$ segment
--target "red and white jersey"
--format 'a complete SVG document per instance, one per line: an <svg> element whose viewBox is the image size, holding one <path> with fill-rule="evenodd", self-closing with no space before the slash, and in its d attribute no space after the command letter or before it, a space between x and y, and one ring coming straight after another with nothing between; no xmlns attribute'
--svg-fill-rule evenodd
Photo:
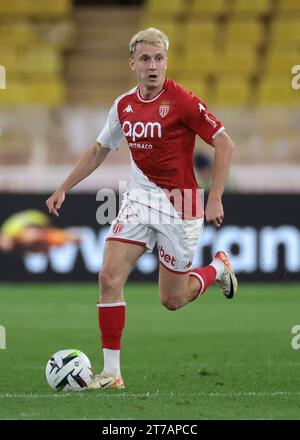
<svg viewBox="0 0 300 440"><path fill-rule="evenodd" d="M172 80L166 79L163 89L157 96L150 100L146 100L141 97L138 86L117 98L110 110L106 123L96 140L104 147L114 150L118 149L125 136L130 149L132 170L131 188L146 190L153 188L171 191L175 189L182 191L186 189L196 191L198 187L194 173L193 162L195 138L198 134L206 143L211 144L214 138L225 129L221 122L213 115L209 113L204 102Z"/></svg>

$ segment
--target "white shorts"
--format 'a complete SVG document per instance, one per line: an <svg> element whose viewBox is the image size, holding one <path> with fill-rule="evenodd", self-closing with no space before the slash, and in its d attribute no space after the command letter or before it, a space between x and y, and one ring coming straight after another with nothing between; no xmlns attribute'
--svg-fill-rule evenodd
<svg viewBox="0 0 300 440"><path fill-rule="evenodd" d="M192 263L197 245L198 238L203 229L203 218L199 218L188 220L181 220L174 209L171 215L163 212L141 202L136 200L135 195L129 192L125 194L119 213L116 219L112 222L107 239L121 241L140 245L146 247L151 253L156 243L158 250L160 263L169 270L173 272L186 273L191 270Z"/></svg>

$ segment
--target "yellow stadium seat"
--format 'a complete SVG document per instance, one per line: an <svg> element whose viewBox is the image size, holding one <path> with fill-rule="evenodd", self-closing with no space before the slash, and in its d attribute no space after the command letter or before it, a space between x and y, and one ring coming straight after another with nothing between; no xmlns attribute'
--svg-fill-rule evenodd
<svg viewBox="0 0 300 440"><path fill-rule="evenodd" d="M198 16L217 16L221 15L226 14L227 11L226 6L226 0L191 0L188 11L191 18Z"/></svg>
<svg viewBox="0 0 300 440"><path fill-rule="evenodd" d="M55 106L63 104L65 100L65 90L63 82L57 78L53 78L43 81L30 81L18 80L7 78L6 87L7 87L4 91L0 91L0 106L17 106L38 105Z"/></svg>
<svg viewBox="0 0 300 440"><path fill-rule="evenodd" d="M68 49L74 46L75 42L75 24L70 21L64 20L60 20L56 22L45 22L43 21L35 23L32 27L34 32L35 38L35 43L38 43L54 47L60 50Z"/></svg>
<svg viewBox="0 0 300 440"><path fill-rule="evenodd" d="M265 62L265 72L291 72L292 66L300 64L300 55L298 51L292 51L287 50L275 52L271 51L266 55Z"/></svg>
<svg viewBox="0 0 300 440"><path fill-rule="evenodd" d="M185 61L183 67L186 72L196 72L202 75L214 73L217 69L217 59L219 55L218 53L211 50L201 50L201 45L197 51L193 46L186 47Z"/></svg>
<svg viewBox="0 0 300 440"><path fill-rule="evenodd" d="M277 9L279 13L299 13L300 15L300 4L299 0L278 0L278 2Z"/></svg>
<svg viewBox="0 0 300 440"><path fill-rule="evenodd" d="M0 107L5 106L17 106L26 104L26 92L24 86L24 82L13 79L9 76L6 79L6 89L0 92Z"/></svg>
<svg viewBox="0 0 300 440"><path fill-rule="evenodd" d="M179 62L180 58L178 58L178 52L171 47L168 53L168 59L167 63L168 67L168 74L172 75L181 68L181 63Z"/></svg>
<svg viewBox="0 0 300 440"><path fill-rule="evenodd" d="M19 67L18 58L16 52L13 48L9 48L1 45L0 48L0 54L1 52L0 61L1 63L5 68L8 73L16 73L19 71Z"/></svg>
<svg viewBox="0 0 300 440"><path fill-rule="evenodd" d="M184 0L174 0L170 1L154 0L147 0L145 7L145 14L149 17L153 18L155 16L164 16L171 19L183 13L185 4Z"/></svg>
<svg viewBox="0 0 300 440"><path fill-rule="evenodd" d="M256 51L248 50L243 50L239 51L235 50L233 51L228 51L220 52L216 59L215 68L217 72L222 73L236 73L251 74L256 72L258 65L258 60L257 56Z"/></svg>
<svg viewBox="0 0 300 440"><path fill-rule="evenodd" d="M72 8L72 0L52 0L48 1L34 0L28 0L30 7L31 13L34 17L45 18L57 18L64 17L68 16L71 12Z"/></svg>
<svg viewBox="0 0 300 440"><path fill-rule="evenodd" d="M286 75L278 75L276 76L263 77L258 87L257 94L257 104L261 106L299 106L300 100L300 90L294 90L291 85L291 78Z"/></svg>
<svg viewBox="0 0 300 440"><path fill-rule="evenodd" d="M265 15L271 12L272 8L272 1L270 0L233 0L232 7L232 13L240 15L244 14L248 16L251 15L259 16L260 15Z"/></svg>
<svg viewBox="0 0 300 440"><path fill-rule="evenodd" d="M217 31L218 27L216 21L213 20L209 21L190 21L186 24L185 31L184 35L186 35L184 39L186 47L191 46L199 48L200 47L204 50L211 49L216 46L217 38Z"/></svg>
<svg viewBox="0 0 300 440"><path fill-rule="evenodd" d="M227 48L241 47L256 47L263 41L264 33L264 28L262 24L256 20L230 20L227 25L225 29L224 40L225 38L225 44Z"/></svg>
<svg viewBox="0 0 300 440"><path fill-rule="evenodd" d="M214 105L230 107L242 106L249 105L251 96L250 85L248 78L235 77L225 78L219 77L214 88L214 94L213 101Z"/></svg>
<svg viewBox="0 0 300 440"><path fill-rule="evenodd" d="M55 106L63 104L65 100L65 90L63 82L61 80L53 78L53 79L42 81L29 82L26 86L26 96L28 104L36 105L40 105Z"/></svg>
<svg viewBox="0 0 300 440"><path fill-rule="evenodd" d="M53 49L48 47L42 48L38 48L33 47L33 48L21 53L19 59L21 69L24 74L32 75L37 74L42 74L51 75L59 73L62 71L62 59L58 52Z"/></svg>
<svg viewBox="0 0 300 440"><path fill-rule="evenodd" d="M21 17L25 17L29 15L30 13L30 5L28 0L0 0L0 17L5 16L9 16L17 18Z"/></svg>
<svg viewBox="0 0 300 440"><path fill-rule="evenodd" d="M19 23L7 24L1 24L0 29L0 46L6 46L4 45L23 47L30 45L34 40L34 32L32 27L29 23L23 22L17 22Z"/></svg>
<svg viewBox="0 0 300 440"><path fill-rule="evenodd" d="M283 45L288 45L300 43L300 18L292 18L288 19L278 19L273 21L271 28L270 39L272 43Z"/></svg>

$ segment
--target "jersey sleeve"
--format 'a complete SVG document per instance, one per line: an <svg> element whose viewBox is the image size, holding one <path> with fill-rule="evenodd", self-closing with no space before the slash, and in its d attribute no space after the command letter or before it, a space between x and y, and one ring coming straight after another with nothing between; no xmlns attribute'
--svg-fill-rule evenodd
<svg viewBox="0 0 300 440"><path fill-rule="evenodd" d="M106 148L110 148L112 150L118 150L124 138L122 127L120 123L117 109L118 101L115 101L108 114L106 122L103 128L99 134L96 141Z"/></svg>
<svg viewBox="0 0 300 440"><path fill-rule="evenodd" d="M186 90L182 89L182 103L181 107L182 115L183 122L204 140L206 143L211 144L215 137L220 133L225 130L221 121L218 120L213 114L208 111L207 107L204 102L190 92Z"/></svg>

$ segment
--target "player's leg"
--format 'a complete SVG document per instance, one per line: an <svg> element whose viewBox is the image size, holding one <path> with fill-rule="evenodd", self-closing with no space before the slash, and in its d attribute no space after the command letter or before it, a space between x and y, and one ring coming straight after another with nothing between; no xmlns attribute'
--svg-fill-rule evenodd
<svg viewBox="0 0 300 440"><path fill-rule="evenodd" d="M203 295L210 286L215 282L221 289L225 297L229 299L233 297L237 289L237 280L229 261L229 257L225 252L219 251L210 264L204 267L196 268L189 272L173 272L161 264L159 274L159 290L161 303L170 310L176 310L190 302L195 300L198 296Z"/></svg>
<svg viewBox="0 0 300 440"><path fill-rule="evenodd" d="M197 298L199 290L199 284L197 280L193 277L189 277L189 272L173 272L169 270L161 264L159 271L159 293L161 302L167 309L172 310L176 310Z"/></svg>
<svg viewBox="0 0 300 440"><path fill-rule="evenodd" d="M230 261L228 253L222 251L218 251L215 255L211 263L207 266L193 269L190 273L190 277L192 278L198 279L199 284L199 288L198 295L204 294L206 290L213 281L219 286L222 292L227 299L232 299L237 290L238 284L236 276L232 267Z"/></svg>
<svg viewBox="0 0 300 440"><path fill-rule="evenodd" d="M203 220L199 219L192 221L173 220L169 217L164 216L161 223L158 227L157 242L160 263L159 278L159 291L161 303L170 310L175 310L194 300L198 296L199 288L198 280L189 276L190 269L197 244L199 235L203 229Z"/></svg>
<svg viewBox="0 0 300 440"><path fill-rule="evenodd" d="M138 258L148 249L144 246L127 242L111 240L106 242L103 267L99 277L100 291L100 300L98 303L98 317L104 360L104 365L102 373L96 376L89 388L95 389L104 388L124 388L124 384L121 376L120 365L120 360L121 338L125 323L126 304L124 300L123 287Z"/></svg>
<svg viewBox="0 0 300 440"><path fill-rule="evenodd" d="M237 281L230 264L228 255L221 251L217 253L211 263L207 266L190 270L199 237L203 228L203 220L199 219L193 220L184 220L175 226L172 224L164 224L160 226L160 231L158 234L158 246L160 263L159 284L160 298L163 305L171 310L175 310L194 300L205 292L214 281L220 286L224 294L228 298L232 298L237 288Z"/></svg>

